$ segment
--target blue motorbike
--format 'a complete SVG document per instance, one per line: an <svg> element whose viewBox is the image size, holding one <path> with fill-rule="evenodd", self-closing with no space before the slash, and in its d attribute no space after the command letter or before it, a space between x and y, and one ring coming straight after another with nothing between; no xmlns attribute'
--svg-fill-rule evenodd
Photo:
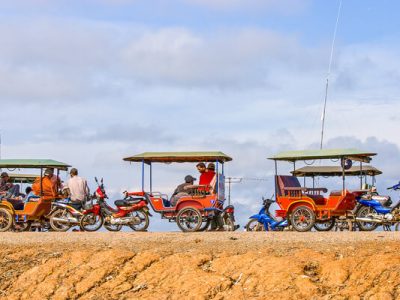
<svg viewBox="0 0 400 300"><path fill-rule="evenodd" d="M370 231L375 230L378 226L382 225L385 231L390 231L392 225L396 225L395 230L399 230L400 214L400 200L395 206L391 206L392 202L390 196L381 196L374 192L369 192L357 198L358 203L356 207L355 220L360 230L365 231ZM400 190L400 181L399 183L387 189L389 190Z"/></svg>
<svg viewBox="0 0 400 300"><path fill-rule="evenodd" d="M280 220L282 221L277 220L270 214L269 209L271 205L274 201L270 199L263 199L263 206L259 212L259 213L251 216L249 221L246 226L246 231L282 231L289 226L287 219Z"/></svg>

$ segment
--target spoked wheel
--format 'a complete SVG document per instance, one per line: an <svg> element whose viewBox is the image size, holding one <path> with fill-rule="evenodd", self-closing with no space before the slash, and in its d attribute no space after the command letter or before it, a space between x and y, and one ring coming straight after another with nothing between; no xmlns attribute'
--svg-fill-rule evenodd
<svg viewBox="0 0 400 300"><path fill-rule="evenodd" d="M315 215L314 213L309 207L305 206L297 206L293 211L290 218L291 223L293 227L296 231L303 232L311 230L315 223Z"/></svg>
<svg viewBox="0 0 400 300"><path fill-rule="evenodd" d="M256 219L251 219L246 225L246 231L263 231L265 230L263 224L257 221L259 220Z"/></svg>
<svg viewBox="0 0 400 300"><path fill-rule="evenodd" d="M93 213L88 213L81 218L80 222L80 226L83 230L91 232L99 230L103 224L103 218L101 215L97 215Z"/></svg>
<svg viewBox="0 0 400 300"><path fill-rule="evenodd" d="M179 211L178 216L177 214L176 220L178 227L184 232L192 232L197 231L200 229L202 222L202 218L201 214L199 210L193 207L186 207Z"/></svg>
<svg viewBox="0 0 400 300"><path fill-rule="evenodd" d="M332 229L335 225L335 218L331 218L331 219L324 221L318 221L315 223L313 227L318 231L328 231L332 230Z"/></svg>
<svg viewBox="0 0 400 300"><path fill-rule="evenodd" d="M137 231L146 231L149 225L149 218L147 213L142 210L138 210L140 211L135 211L130 213L130 216L133 217L140 219L140 223L138 224L130 224L129 227L134 230Z"/></svg>
<svg viewBox="0 0 400 300"><path fill-rule="evenodd" d="M12 227L13 223L13 217L10 211L4 208L0 208L0 232L3 232L8 230Z"/></svg>
<svg viewBox="0 0 400 300"><path fill-rule="evenodd" d="M375 209L370 207L365 206L361 206L356 213L356 218L368 218L368 216L372 214L376 214L376 213ZM374 222L370 222L356 221L357 224L361 231L371 231L375 230L378 226L379 224Z"/></svg>
<svg viewBox="0 0 400 300"><path fill-rule="evenodd" d="M199 229L198 231L204 231L208 229L211 223L211 219L207 219L207 220L202 222L202 224Z"/></svg>
<svg viewBox="0 0 400 300"><path fill-rule="evenodd" d="M63 232L68 231L71 227L72 226L68 223L60 222L54 219L63 219L68 220L68 218L72 217L71 213L69 212L65 209L57 209L51 214L49 222L51 227L54 231Z"/></svg>

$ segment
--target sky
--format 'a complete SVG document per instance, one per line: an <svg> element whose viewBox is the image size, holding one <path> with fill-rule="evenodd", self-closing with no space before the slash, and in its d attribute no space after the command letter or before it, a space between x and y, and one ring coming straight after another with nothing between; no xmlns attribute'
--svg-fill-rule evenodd
<svg viewBox="0 0 400 300"><path fill-rule="evenodd" d="M339 4L337 0L145 0L37 0L9 1L0 1L0 101L2 108L0 127L2 141L1 158L51 158L74 165L95 189L94 176L103 177L110 195L116 199L123 190L138 190L140 186L140 166L121 161L124 157L147 151L221 151L233 157L233 161L226 165L226 176L246 178L241 182L232 186L232 199L239 221L244 225L248 217L261 207L261 197L270 197L273 192L273 163L265 159L282 150L311 149L319 147L323 102L333 33ZM397 182L400 163L400 137L397 133L400 121L400 47L399 42L400 20L396 14L400 8L400 2L392 0L343 0L333 57L327 108L324 148L359 148L379 153L372 163L385 173L377 180L380 191ZM193 164L179 165L158 165L154 167L154 189L170 194L187 174L197 175ZM155 215L151 220L150 230L176 230L174 226ZM340 178L332 179L332 188L340 186ZM282 165L281 172L288 172L290 165Z"/></svg>

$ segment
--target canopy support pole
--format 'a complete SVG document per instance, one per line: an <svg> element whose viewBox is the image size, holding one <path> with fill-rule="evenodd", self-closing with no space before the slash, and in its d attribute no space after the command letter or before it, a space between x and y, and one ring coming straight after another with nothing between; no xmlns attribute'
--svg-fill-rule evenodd
<svg viewBox="0 0 400 300"><path fill-rule="evenodd" d="M217 196L217 201L215 203L217 204L220 198L219 196L220 192L219 187L219 164L217 159L216 164L216 176L217 176L216 180Z"/></svg>
<svg viewBox="0 0 400 300"><path fill-rule="evenodd" d="M363 170L362 165L363 167L361 160L360 162L360 189L362 189L363 185Z"/></svg>
<svg viewBox="0 0 400 300"><path fill-rule="evenodd" d="M40 168L40 196L44 195L43 194L43 168Z"/></svg>
<svg viewBox="0 0 400 300"><path fill-rule="evenodd" d="M152 163L151 162L149 163L150 171L149 169L150 173L150 193L152 193Z"/></svg>
<svg viewBox="0 0 400 300"><path fill-rule="evenodd" d="M144 160L142 160L142 190L144 193L144 174L145 172L144 167L145 169L144 164Z"/></svg>
<svg viewBox="0 0 400 300"><path fill-rule="evenodd" d="M278 161L274 160L275 166L275 198L276 202L278 198L277 196L278 186L278 177L277 179L278 173L277 162Z"/></svg>
<svg viewBox="0 0 400 300"><path fill-rule="evenodd" d="M341 159L342 164L341 162L342 170L342 180L343 182L342 193L344 196L345 186L345 159L343 156Z"/></svg>

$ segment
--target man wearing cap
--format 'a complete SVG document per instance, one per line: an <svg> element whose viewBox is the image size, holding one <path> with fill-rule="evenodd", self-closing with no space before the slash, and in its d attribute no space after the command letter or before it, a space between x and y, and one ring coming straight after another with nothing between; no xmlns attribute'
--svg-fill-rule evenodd
<svg viewBox="0 0 400 300"><path fill-rule="evenodd" d="M188 175L184 177L185 183L178 185L171 197L171 198L170 202L171 206L175 206L178 201L181 197L187 196L191 196L190 195L187 189L184 188L192 185L196 179L190 175Z"/></svg>
<svg viewBox="0 0 400 300"><path fill-rule="evenodd" d="M20 193L20 186L17 184L15 185L10 182L10 178L7 172L2 172L0 176L0 194L7 198L20 196L19 195Z"/></svg>
<svg viewBox="0 0 400 300"><path fill-rule="evenodd" d="M69 189L72 206L77 209L81 209L82 205L86 198L90 193L87 183L86 179L82 178L83 177L78 176L78 171L75 167L70 170L70 175L71 177L66 184L65 187Z"/></svg>

